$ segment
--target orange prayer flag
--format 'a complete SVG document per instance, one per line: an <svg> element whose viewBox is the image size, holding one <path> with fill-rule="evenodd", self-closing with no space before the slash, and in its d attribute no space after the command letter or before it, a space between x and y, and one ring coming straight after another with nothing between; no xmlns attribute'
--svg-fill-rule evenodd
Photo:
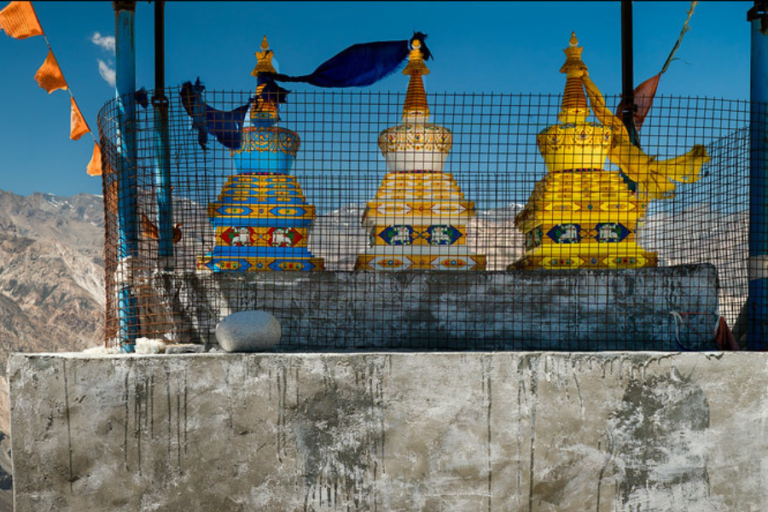
<svg viewBox="0 0 768 512"><path fill-rule="evenodd" d="M87 123L83 117L73 97L71 97L71 129L70 138L73 140L78 140L85 134L91 131Z"/></svg>
<svg viewBox="0 0 768 512"><path fill-rule="evenodd" d="M4 30L8 36L18 39L23 39L44 34L30 1L13 1L0 12L0 30Z"/></svg>
<svg viewBox="0 0 768 512"><path fill-rule="evenodd" d="M102 157L100 148L99 144L95 142L93 154L91 159L87 167L87 174L93 176L102 176Z"/></svg>
<svg viewBox="0 0 768 512"><path fill-rule="evenodd" d="M56 90L60 89L67 90L68 87L58 64L52 51L49 50L46 60L36 73L35 78L40 87L46 90L49 94Z"/></svg>

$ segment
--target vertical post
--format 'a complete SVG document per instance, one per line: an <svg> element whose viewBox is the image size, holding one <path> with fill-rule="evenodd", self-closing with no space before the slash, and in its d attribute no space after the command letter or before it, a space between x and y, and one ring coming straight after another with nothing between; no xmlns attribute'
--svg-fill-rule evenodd
<svg viewBox="0 0 768 512"><path fill-rule="evenodd" d="M161 268L168 270L173 270L173 210L171 190L169 143L168 111L169 101L165 95L164 66L164 0L155 0L154 6L155 58L155 87L152 102L154 108L155 126L154 140L155 154L155 181L158 212L158 221L159 243L158 254Z"/></svg>
<svg viewBox="0 0 768 512"><path fill-rule="evenodd" d="M622 66L622 93L624 109L621 114L623 122L629 133L631 144L638 145L637 131L635 126L634 117L637 108L634 102L633 51L633 8L631 0L622 0L621 5L621 44Z"/></svg>
<svg viewBox="0 0 768 512"><path fill-rule="evenodd" d="M115 0L113 4L116 20L116 90L118 113L118 211L119 246L118 255L118 302L119 334L124 352L133 352L139 329L137 301L132 289L132 272L138 253L137 218L137 180L135 128L135 57L134 24L135 0Z"/></svg>
<svg viewBox="0 0 768 512"><path fill-rule="evenodd" d="M747 307L749 321L747 346L749 350L767 350L768 342L768 263L768 146L766 125L768 112L768 37L768 2L758 0L748 12L747 18L751 25L750 142L750 197L749 246L749 293Z"/></svg>

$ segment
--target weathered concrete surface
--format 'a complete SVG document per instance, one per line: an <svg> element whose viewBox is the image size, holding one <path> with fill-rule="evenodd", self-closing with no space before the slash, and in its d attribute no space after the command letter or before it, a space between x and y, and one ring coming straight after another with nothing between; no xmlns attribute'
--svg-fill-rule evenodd
<svg viewBox="0 0 768 512"><path fill-rule="evenodd" d="M16 512L93 511L235 512L240 511L479 511L764 512L768 505L768 355L753 353L471 353L267 354L189 354L169 356L12 355L9 365Z"/></svg>
<svg viewBox="0 0 768 512"><path fill-rule="evenodd" d="M714 349L711 341L718 318L718 281L716 268L709 264L642 269L614 270L475 272L307 272L235 273L159 273L152 278L154 288L178 314L174 317L182 338L195 342L213 342L216 322L235 311L262 310L272 313L282 325L282 339L277 350L391 349L486 350L659 350L668 351Z"/></svg>

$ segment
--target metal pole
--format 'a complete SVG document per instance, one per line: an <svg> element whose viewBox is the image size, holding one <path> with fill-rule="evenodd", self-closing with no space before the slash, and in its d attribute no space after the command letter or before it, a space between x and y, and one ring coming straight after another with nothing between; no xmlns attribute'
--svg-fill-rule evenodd
<svg viewBox="0 0 768 512"><path fill-rule="evenodd" d="M154 6L155 58L155 87L152 102L154 108L155 126L154 142L155 146L155 181L158 212L158 222L159 244L158 253L160 266L166 270L173 270L173 210L171 190L168 114L168 99L165 95L164 64L164 0L155 0Z"/></svg>
<svg viewBox="0 0 768 512"><path fill-rule="evenodd" d="M747 304L749 322L747 346L749 350L767 350L768 342L768 255L768 148L766 127L768 111L768 43L768 1L756 1L754 7L748 11L747 19L751 24L750 139L750 200L749 247L749 294Z"/></svg>
<svg viewBox="0 0 768 512"><path fill-rule="evenodd" d="M631 0L622 0L621 5L621 44L622 66L622 90L623 102L625 106L621 114L623 122L629 133L631 143L638 146L638 141L637 132L635 127L634 116L637 107L634 102L633 51L633 9Z"/></svg>
<svg viewBox="0 0 768 512"><path fill-rule="evenodd" d="M118 156L118 229L119 233L118 272L118 306L119 334L124 352L133 352L139 329L137 302L132 290L132 270L138 254L136 181L135 100L133 95L135 91L135 57L134 24L135 1L129 0L113 1L116 20L116 91L118 110L119 139L117 144Z"/></svg>

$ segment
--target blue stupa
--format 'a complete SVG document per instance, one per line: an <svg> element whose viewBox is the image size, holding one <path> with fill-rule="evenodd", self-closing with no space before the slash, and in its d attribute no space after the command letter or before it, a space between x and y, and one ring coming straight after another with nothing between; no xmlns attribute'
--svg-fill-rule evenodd
<svg viewBox="0 0 768 512"><path fill-rule="evenodd" d="M229 176L216 201L208 204L208 216L216 234L214 249L206 255L198 257L198 270L220 272L281 271L287 270L316 271L324 270L324 259L315 257L307 248L309 230L315 217L315 207L307 203L296 177L289 174L300 146L300 139L297 133L276 125L280 119L278 113L281 92L274 83L259 75L263 73L277 73L272 64L273 53L265 36L261 44L261 52L256 53L257 65L251 74L257 78L256 97L244 129L241 149L230 151L239 174Z"/></svg>

